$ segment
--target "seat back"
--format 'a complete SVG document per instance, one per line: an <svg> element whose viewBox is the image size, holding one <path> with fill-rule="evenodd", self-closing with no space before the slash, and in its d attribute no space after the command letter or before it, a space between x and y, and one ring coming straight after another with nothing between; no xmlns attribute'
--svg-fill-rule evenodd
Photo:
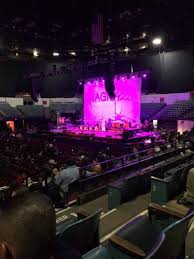
<svg viewBox="0 0 194 259"><path fill-rule="evenodd" d="M99 245L99 222L101 213L101 209L92 215L69 226L63 230L58 239L60 243L64 243L67 247L80 251L81 254L85 254L86 252L91 250Z"/></svg>
<svg viewBox="0 0 194 259"><path fill-rule="evenodd" d="M165 237L164 241L161 246L152 258L162 259L183 258L184 258L184 249L185 241L189 228L190 222L194 216L194 211L191 212L191 213L182 219L172 224L166 228L164 229Z"/></svg>
<svg viewBox="0 0 194 259"><path fill-rule="evenodd" d="M98 247L94 249L83 256L83 259L110 259L113 257L111 257L109 252L107 248L103 247Z"/></svg>

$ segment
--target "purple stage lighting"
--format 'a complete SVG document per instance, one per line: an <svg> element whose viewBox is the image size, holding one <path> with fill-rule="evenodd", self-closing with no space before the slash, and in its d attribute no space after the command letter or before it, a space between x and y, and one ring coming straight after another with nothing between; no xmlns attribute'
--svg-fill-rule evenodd
<svg viewBox="0 0 194 259"><path fill-rule="evenodd" d="M84 89L84 118L85 122L95 126L95 125L101 121L108 121L108 119L115 120L124 121L122 120L129 121L133 121L131 120L140 121L140 110L141 88L141 78L137 77L128 79L125 77L121 77L118 81L118 77L114 78L115 95L115 99L111 99L106 91L104 80L96 84L95 81L91 82L90 84L86 83Z"/></svg>
<svg viewBox="0 0 194 259"><path fill-rule="evenodd" d="M147 76L147 74L143 74L143 78L146 78Z"/></svg>
<svg viewBox="0 0 194 259"><path fill-rule="evenodd" d="M134 79L135 77L133 74L131 78Z"/></svg>
<svg viewBox="0 0 194 259"><path fill-rule="evenodd" d="M82 82L79 82L79 85L82 85Z"/></svg>

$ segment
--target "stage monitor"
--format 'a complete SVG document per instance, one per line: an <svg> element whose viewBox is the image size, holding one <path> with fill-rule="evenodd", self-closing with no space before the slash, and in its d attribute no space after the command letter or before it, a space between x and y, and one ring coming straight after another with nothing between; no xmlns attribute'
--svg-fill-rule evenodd
<svg viewBox="0 0 194 259"><path fill-rule="evenodd" d="M140 122L140 111L141 103L140 105L141 97L141 78L137 77L130 78L124 77L117 77L114 79L115 93L115 98L111 99L106 91L105 86L105 80L95 80L86 82L84 88L84 122L90 125L95 125L103 121L107 121L110 119L113 121L120 121Z"/></svg>

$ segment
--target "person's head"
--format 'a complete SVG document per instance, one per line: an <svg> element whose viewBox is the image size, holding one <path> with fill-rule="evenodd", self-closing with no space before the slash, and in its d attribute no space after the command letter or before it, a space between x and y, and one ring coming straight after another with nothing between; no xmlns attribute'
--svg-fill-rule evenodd
<svg viewBox="0 0 194 259"><path fill-rule="evenodd" d="M72 160L67 160L66 164L67 166L67 167L75 165L75 162Z"/></svg>
<svg viewBox="0 0 194 259"><path fill-rule="evenodd" d="M52 203L50 199L44 195L37 192L38 193L28 193L14 197L9 201L0 214L0 259L48 259L52 255L54 248L55 242L56 224L56 220L54 208Z"/></svg>

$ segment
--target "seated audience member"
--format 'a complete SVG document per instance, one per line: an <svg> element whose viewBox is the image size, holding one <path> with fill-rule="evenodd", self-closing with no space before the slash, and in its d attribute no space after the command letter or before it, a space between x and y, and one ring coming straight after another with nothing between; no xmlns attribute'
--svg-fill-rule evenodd
<svg viewBox="0 0 194 259"><path fill-rule="evenodd" d="M26 193L26 194L13 197L7 204L1 212L0 215L0 259L51 259L54 253L55 245L56 221L55 212L51 200L47 197L42 194L38 193Z"/></svg>
<svg viewBox="0 0 194 259"><path fill-rule="evenodd" d="M98 158L94 159L93 162L92 171L96 173L96 174L100 174L102 170L101 165L98 160Z"/></svg>
<svg viewBox="0 0 194 259"><path fill-rule="evenodd" d="M184 197L177 200L179 201L176 201L180 204L189 204L194 203L194 168L191 168L188 173L186 184L186 192L184 193Z"/></svg>
<svg viewBox="0 0 194 259"><path fill-rule="evenodd" d="M159 146L155 146L155 150L154 148L155 152L155 153L159 153L161 150Z"/></svg>
<svg viewBox="0 0 194 259"><path fill-rule="evenodd" d="M77 170L77 168L71 167L70 166L65 169L61 170L63 171L58 171L58 169L53 170L53 174L55 178L55 182L56 184L59 188L60 194L63 199L64 199L65 205L66 207L68 204L68 197L69 185L78 179ZM78 171L79 173L79 168Z"/></svg>

